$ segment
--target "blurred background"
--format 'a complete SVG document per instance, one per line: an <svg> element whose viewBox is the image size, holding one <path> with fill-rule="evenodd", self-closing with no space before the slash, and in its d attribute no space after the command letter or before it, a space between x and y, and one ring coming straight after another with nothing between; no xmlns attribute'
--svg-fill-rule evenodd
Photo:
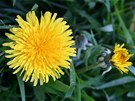
<svg viewBox="0 0 135 101"><path fill-rule="evenodd" d="M105 53L109 56L104 60L103 60L106 64L106 66L99 64L99 57L102 57L102 54L106 52L105 49L113 50L115 43L125 43L125 47L129 50L130 53L135 53L135 0L0 0L0 101L62 101L135 101L135 72L130 72L127 74L121 74L115 67L110 70L110 65L109 61L111 54ZM30 83L28 82L25 83L18 79L16 75L12 74L12 69L9 69L6 64L8 60L5 57L4 48L1 44L8 41L7 37L5 36L5 32L9 32L9 29L18 25L15 19L17 15L21 15L25 19L26 13L31 10L34 10L39 18L41 14L47 11L54 13L58 13L58 17L63 17L73 31L74 40L76 41L75 47L77 48L77 57L73 59L70 70L62 70L66 73L61 78L56 81L50 80L50 82L41 86L39 85L35 87ZM135 56L132 56L131 60L135 65ZM103 76L102 73L106 71L107 71ZM135 71L134 69L130 71Z"/></svg>

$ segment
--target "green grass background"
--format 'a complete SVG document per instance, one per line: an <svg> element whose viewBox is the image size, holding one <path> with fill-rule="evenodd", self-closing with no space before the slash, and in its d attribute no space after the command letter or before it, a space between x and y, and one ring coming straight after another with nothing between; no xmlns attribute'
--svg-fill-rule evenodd
<svg viewBox="0 0 135 101"><path fill-rule="evenodd" d="M130 59L133 63L133 67L130 67L130 73L122 75L116 68L114 68L103 76L101 75L104 70L101 66L96 66L99 55L101 54L104 48L109 48L111 51L116 43L125 43L125 47L129 50L130 53L135 53L135 0L0 0L0 101L62 101L135 101L135 70L134 66L135 62L135 55ZM70 25L73 32L74 40L79 36L84 35L86 39L84 40L80 38L76 41L77 45L77 49L82 49L85 45L85 40L94 45L90 47L86 47L86 50L82 50L79 59L73 58L73 62L71 64L71 70L64 70L65 75L56 81L55 82L50 78L50 82L41 86L40 85L33 87L31 83L28 82L24 83L21 78L17 75L12 75L12 70L8 68L6 64L8 60L5 58L4 48L1 44L9 40L5 37L5 32L9 32L9 28L17 25L15 19L17 15L21 15L24 19L26 13L31 10L35 10L37 15L39 18L42 10L42 14L47 11L54 12L58 13L58 17L64 17L64 20Z"/></svg>

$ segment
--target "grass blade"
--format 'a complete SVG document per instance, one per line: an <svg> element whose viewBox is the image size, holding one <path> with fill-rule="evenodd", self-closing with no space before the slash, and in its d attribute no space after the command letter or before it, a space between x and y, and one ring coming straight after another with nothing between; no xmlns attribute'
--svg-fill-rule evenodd
<svg viewBox="0 0 135 101"><path fill-rule="evenodd" d="M127 43L128 44L133 44L134 43L132 38L130 34L123 21L118 10L117 6L115 4L115 11L121 26L125 36Z"/></svg>
<svg viewBox="0 0 135 101"><path fill-rule="evenodd" d="M25 90L24 83L19 75L17 73L17 77L18 81L21 94L21 97L22 101L26 101L25 98Z"/></svg>
<svg viewBox="0 0 135 101"><path fill-rule="evenodd" d="M135 67L133 66L131 66L128 68L131 73L135 75Z"/></svg>
<svg viewBox="0 0 135 101"><path fill-rule="evenodd" d="M100 86L94 88L98 90L112 87L122 85L130 82L134 82L135 80L135 78L134 77L126 76L128 77L123 77L119 79L114 80L106 83Z"/></svg>
<svg viewBox="0 0 135 101"><path fill-rule="evenodd" d="M39 7L38 4L35 3L33 7L32 6L31 11L36 11L38 8Z"/></svg>

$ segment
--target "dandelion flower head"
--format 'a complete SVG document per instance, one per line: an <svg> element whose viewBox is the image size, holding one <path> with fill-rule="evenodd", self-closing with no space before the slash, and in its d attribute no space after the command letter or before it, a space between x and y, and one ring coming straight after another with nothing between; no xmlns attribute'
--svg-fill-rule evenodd
<svg viewBox="0 0 135 101"><path fill-rule="evenodd" d="M114 48L113 55L110 61L111 61L116 68L122 73L124 72L125 73L129 72L128 71L128 67L132 65L132 64L133 63L128 61L133 54L129 54L129 53L126 48L123 48L124 44L120 45L121 44L116 44Z"/></svg>
<svg viewBox="0 0 135 101"><path fill-rule="evenodd" d="M48 11L43 15L41 15L40 22L38 19L34 11L31 11L26 14L26 20L23 20L21 16L18 15L16 19L19 25L19 27L14 27L10 29L10 33L6 33L6 36L12 41L3 44L3 46L9 47L9 49L5 50L7 59L8 58L10 58L10 61L6 64L11 68L14 70L13 74L20 73L20 75L23 75L23 81L27 81L29 80L34 83L35 87L39 81L42 86L44 82L48 82L50 77L52 77L54 81L55 80L59 78L61 73L63 76L64 72L62 71L62 67L65 68L70 68L70 66L71 56L75 56L76 53L75 48L72 47L74 43L75 42L71 39L73 38L71 35L73 30L69 29L70 26L66 24L66 21L63 21L63 18L56 18L57 14L57 13L52 14Z"/></svg>

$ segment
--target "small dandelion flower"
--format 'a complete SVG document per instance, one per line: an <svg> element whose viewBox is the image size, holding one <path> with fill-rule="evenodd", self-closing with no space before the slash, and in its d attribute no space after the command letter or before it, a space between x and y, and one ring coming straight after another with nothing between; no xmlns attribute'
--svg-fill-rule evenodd
<svg viewBox="0 0 135 101"><path fill-rule="evenodd" d="M114 53L111 59L110 60L115 67L122 73L124 72L125 73L129 72L128 71L128 67L132 65L132 62L128 62L128 61L133 54L129 54L126 48L123 48L124 44L120 45L121 44L116 44L114 48L113 54Z"/></svg>
<svg viewBox="0 0 135 101"><path fill-rule="evenodd" d="M20 27L12 28L10 29L11 33L6 33L6 36L12 41L10 42L4 43L3 46L7 46L11 48L10 49L4 51L7 53L6 57L12 59L6 64L10 66L8 67L14 69L14 74L18 73L19 71L20 75L23 75L23 80L27 82L29 80L34 83L35 87L39 81L42 86L44 82L48 82L49 81L49 77L52 77L54 81L60 77L60 74L64 74L63 70L62 72L62 67L65 68L70 68L70 60L71 62L70 56L75 56L76 54L75 48L72 47L74 43L75 42L71 39L74 37L70 36L72 34L72 30L69 27L69 25L66 25L66 21L63 21L63 18L58 18L56 19L57 14L55 12L52 16L52 13L48 12L47 12L43 15L41 15L40 22L39 21L34 11L31 11L27 13L26 17L26 21L24 20L18 15L16 20L19 24Z"/></svg>

